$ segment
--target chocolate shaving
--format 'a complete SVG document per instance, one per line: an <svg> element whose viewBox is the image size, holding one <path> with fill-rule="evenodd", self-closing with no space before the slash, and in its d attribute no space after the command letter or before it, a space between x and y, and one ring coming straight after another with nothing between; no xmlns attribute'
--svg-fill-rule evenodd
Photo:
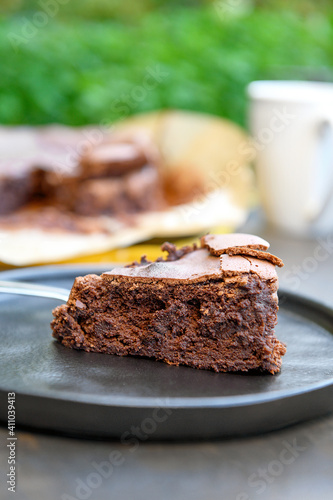
<svg viewBox="0 0 333 500"><path fill-rule="evenodd" d="M195 243L191 246L185 246L181 248L177 249L176 245L169 242L165 242L161 247L161 250L168 253L166 258L162 257L158 257L155 261L148 260L146 255L143 255L139 261L141 262L135 261L128 265L123 267L131 268L148 264L155 262L167 262L176 261L180 259L185 255L197 250L198 247Z"/></svg>
<svg viewBox="0 0 333 500"><path fill-rule="evenodd" d="M156 261L156 262L160 262L164 260L166 261L174 261L178 260L183 257L183 256L196 250L197 250L197 246L195 243L191 246L185 246L179 249L173 244L168 242L166 242L161 246L161 250L164 251L168 252L168 255L165 260L163 257L159 257Z"/></svg>
<svg viewBox="0 0 333 500"><path fill-rule="evenodd" d="M136 261L135 261L128 265L124 266L124 267L128 268L132 268L135 267L152 263L154 261L148 260L146 255L143 255L140 260L140 262Z"/></svg>

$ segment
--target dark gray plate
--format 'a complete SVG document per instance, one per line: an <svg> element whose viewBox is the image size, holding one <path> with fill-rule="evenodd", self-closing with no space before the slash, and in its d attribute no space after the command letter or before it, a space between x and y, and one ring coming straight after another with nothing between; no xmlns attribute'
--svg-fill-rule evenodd
<svg viewBox="0 0 333 500"><path fill-rule="evenodd" d="M270 431L333 411L333 311L322 305L292 294L280 292L279 324L276 330L277 337L288 345L281 372L276 376L261 374L220 374L183 367L173 367L160 362L145 359L86 353L65 348L52 339L49 323L52 317L51 311L60 301L38 298L0 295L0 420L7 423L7 392L16 392L16 425L89 436L106 436L121 437L122 441L135 443L147 439L178 439L224 437ZM102 273L102 267L51 266L10 271L0 273L0 279L14 279L70 288L75 276L93 272Z"/></svg>

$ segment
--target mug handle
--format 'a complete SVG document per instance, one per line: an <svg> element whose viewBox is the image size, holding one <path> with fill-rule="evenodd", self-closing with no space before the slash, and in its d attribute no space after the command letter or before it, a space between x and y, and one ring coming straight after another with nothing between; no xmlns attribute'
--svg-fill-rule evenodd
<svg viewBox="0 0 333 500"><path fill-rule="evenodd" d="M306 217L309 223L316 223L324 213L333 195L333 120L330 118L322 118L315 124L315 133L318 138L318 144L314 155L312 171L311 173L313 183L311 187L311 193L306 208Z"/></svg>

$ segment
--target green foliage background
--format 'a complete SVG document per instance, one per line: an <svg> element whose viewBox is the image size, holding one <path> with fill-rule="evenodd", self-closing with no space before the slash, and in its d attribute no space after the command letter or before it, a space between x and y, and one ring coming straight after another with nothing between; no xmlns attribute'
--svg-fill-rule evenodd
<svg viewBox="0 0 333 500"><path fill-rule="evenodd" d="M261 8L258 2L227 0L212 2L167 2L150 0L145 2L78 1L48 0L59 8L53 16L45 14L46 0L25 2L14 0L3 3L0 21L0 124L39 124L55 122L77 125L112 121L133 113L162 108L178 108L206 112L226 117L244 125L246 117L246 84L255 79L281 78L333 80L333 16L326 2L300 2L297 10L289 11L283 1L267 8L268 2ZM157 69L168 74L150 90L145 90L146 69ZM47 22L38 28L37 21L47 16Z"/></svg>

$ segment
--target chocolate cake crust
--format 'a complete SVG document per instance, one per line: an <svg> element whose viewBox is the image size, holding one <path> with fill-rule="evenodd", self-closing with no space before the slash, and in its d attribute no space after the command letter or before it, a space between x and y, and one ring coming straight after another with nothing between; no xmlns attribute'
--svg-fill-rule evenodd
<svg viewBox="0 0 333 500"><path fill-rule="evenodd" d="M241 233L232 233L234 234L207 235L201 238L202 246L207 247L212 255L218 256L224 253L228 253L229 249L241 248L245 249L268 250L270 244L266 241L258 236Z"/></svg>
<svg viewBox="0 0 333 500"><path fill-rule="evenodd" d="M169 245L169 258L152 262L146 260L124 268L116 268L99 276L92 275L76 278L67 304L54 309L53 336L67 347L111 354L143 356L161 360L174 365L182 364L197 368L219 371L238 371L259 370L274 373L279 371L286 346L274 337L278 306L277 294L278 282L275 266L267 260L254 257L224 254L220 256L212 255L203 242L202 248L188 247L173 261L172 257L177 250Z"/></svg>

